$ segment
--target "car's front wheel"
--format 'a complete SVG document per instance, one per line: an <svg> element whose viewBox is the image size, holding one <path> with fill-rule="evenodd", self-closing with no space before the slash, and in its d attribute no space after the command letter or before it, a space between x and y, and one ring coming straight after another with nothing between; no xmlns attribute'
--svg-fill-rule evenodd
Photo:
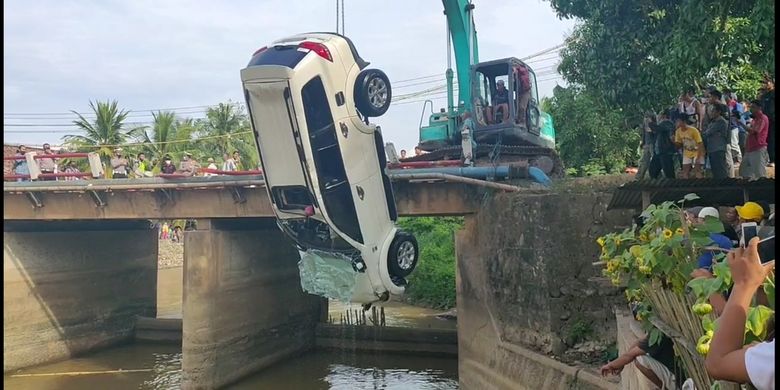
<svg viewBox="0 0 780 390"><path fill-rule="evenodd" d="M383 115L389 108L391 102L392 94L390 82L385 73L377 69L365 69L358 74L354 88L354 97L356 106L360 113L368 117L377 117Z"/></svg>
<svg viewBox="0 0 780 390"><path fill-rule="evenodd" d="M398 231L391 244L389 249L388 260L388 270L391 276L399 277L403 278L409 275L415 269L419 256L418 244L414 235L402 231Z"/></svg>

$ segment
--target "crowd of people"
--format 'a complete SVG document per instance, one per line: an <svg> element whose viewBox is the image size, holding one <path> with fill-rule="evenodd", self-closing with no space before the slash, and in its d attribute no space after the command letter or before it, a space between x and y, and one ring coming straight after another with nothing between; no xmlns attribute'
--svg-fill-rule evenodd
<svg viewBox="0 0 780 390"><path fill-rule="evenodd" d="M115 148L110 159L110 166L111 178L118 179L152 177L156 174L193 176L212 176L228 172L250 170L245 167L239 152L235 151L231 154L223 154L221 166L218 166L214 158L208 157L205 170L190 152L185 152L177 166L171 155L167 154L160 159L154 158L148 159L145 153L134 155L125 154L122 148ZM41 176L37 179L43 181L60 180L80 180L80 170L75 161L71 160L61 164L62 159L54 157L44 157L37 160L41 174L60 173L73 174L73 176L54 177L50 176ZM19 145L16 151L16 159L13 165L12 174L22 176L29 175L30 171L27 160L22 158L28 151L26 145ZM43 147L42 155L56 155L57 153L52 150L50 144L46 143ZM18 177L17 181L24 181L30 179Z"/></svg>
<svg viewBox="0 0 780 390"><path fill-rule="evenodd" d="M708 87L703 92L703 99L696 98L696 88L687 88L679 98L678 104L657 114L650 112L645 112L641 138L642 153L636 177L639 181L647 174L653 179L661 177L661 172L665 178L703 178L706 173L717 179L736 177L756 179L767 176L767 167L773 167L775 158L774 137L774 82L767 76L755 100L740 102L734 92L727 90L723 92L714 87Z"/></svg>
<svg viewBox="0 0 780 390"><path fill-rule="evenodd" d="M770 327L769 341L743 346L745 319L748 306L753 298L765 305L769 299L761 287L767 274L774 269L774 260L762 263L760 259L775 259L774 246L762 246L759 254L758 241L774 237L774 214L769 204L762 202L747 202L743 205L725 209L722 215L716 207L696 207L685 210L685 217L692 224L703 224L707 218L717 218L724 224L724 233L711 233L711 246L697 258L697 267L690 275L691 279L700 278L713 278L713 261L717 252L728 252L727 260L734 284L729 294L714 294L708 298L719 323L714 333L705 362L708 374L715 379L743 383L750 383L759 390L774 389L774 326ZM625 366L633 362L638 370L658 388L667 389L692 388L692 381L675 360L674 341L663 335L659 343L651 344L647 335L629 347L627 351L601 368L602 375L619 374ZM757 237L746 243L741 239L742 223L757 223ZM636 317L636 306L631 307Z"/></svg>

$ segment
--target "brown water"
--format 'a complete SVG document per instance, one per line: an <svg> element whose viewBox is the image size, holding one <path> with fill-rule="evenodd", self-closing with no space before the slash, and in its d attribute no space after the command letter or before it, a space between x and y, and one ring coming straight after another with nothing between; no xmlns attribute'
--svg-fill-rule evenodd
<svg viewBox="0 0 780 390"><path fill-rule="evenodd" d="M315 351L281 363L227 388L232 389L310 389L314 390L337 389L415 389L446 390L458 388L456 359L417 357L402 355L350 353ZM17 372L4 378L4 387L8 389L32 390L131 389L178 389L180 385L181 352L178 347L159 345L132 345L99 352L88 356ZM82 374L87 372L114 371L119 370L144 370L139 372L91 374ZM56 374L49 376L13 377L30 374ZM79 372L83 375L71 375Z"/></svg>
<svg viewBox="0 0 780 390"><path fill-rule="evenodd" d="M229 387L233 389L389 389L426 389L435 390L458 389L457 359L422 357L404 355L360 353L344 351L314 351L281 363ZM181 350L180 346L134 344L111 349L57 363L17 371L4 376L4 388L24 390L139 389L179 389L181 379ZM435 318L438 311L397 303L389 303L385 310L387 326L405 326L453 329L456 322ZM159 270L158 276L158 317L181 318L182 267ZM331 301L329 314L338 320L340 313L349 308L359 310L359 305L347 305Z"/></svg>
<svg viewBox="0 0 780 390"><path fill-rule="evenodd" d="M455 321L435 317L443 311L419 307L397 302L384 303L387 326L445 329L455 329L456 325ZM172 268L158 270L158 318L181 318L182 286L182 267ZM329 315L338 325L340 316L346 310L361 311L361 306L346 304L332 300L329 304Z"/></svg>

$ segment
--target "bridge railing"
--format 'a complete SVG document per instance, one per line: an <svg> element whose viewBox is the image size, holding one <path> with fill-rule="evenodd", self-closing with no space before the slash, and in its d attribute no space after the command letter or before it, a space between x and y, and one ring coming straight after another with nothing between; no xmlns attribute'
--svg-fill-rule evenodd
<svg viewBox="0 0 780 390"><path fill-rule="evenodd" d="M93 152L89 153L71 153L49 154L41 154L35 151L30 151L23 155L5 156L2 159L16 161L23 160L26 162L29 174L8 174L3 176L4 180L10 180L27 179L34 180L51 178L86 177L100 178L104 175L103 167L98 154ZM62 159L64 158L76 159L79 158L87 158L89 163L90 172L71 172L43 173L40 168L39 160L44 159Z"/></svg>

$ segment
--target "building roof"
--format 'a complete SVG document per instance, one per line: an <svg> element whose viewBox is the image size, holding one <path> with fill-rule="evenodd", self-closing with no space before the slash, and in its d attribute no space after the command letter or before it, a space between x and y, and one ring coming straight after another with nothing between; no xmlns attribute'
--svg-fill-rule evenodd
<svg viewBox="0 0 780 390"><path fill-rule="evenodd" d="M687 206L731 206L742 204L747 201L765 201L773 204L775 196L775 185L774 178L763 178L756 180L751 180L739 178L717 179L703 178L705 179L651 179L634 181L623 184L616 189L609 204L607 209L642 209L651 204L656 204L666 201L676 201L682 199L686 194L693 193L699 196L699 199L685 202Z"/></svg>

